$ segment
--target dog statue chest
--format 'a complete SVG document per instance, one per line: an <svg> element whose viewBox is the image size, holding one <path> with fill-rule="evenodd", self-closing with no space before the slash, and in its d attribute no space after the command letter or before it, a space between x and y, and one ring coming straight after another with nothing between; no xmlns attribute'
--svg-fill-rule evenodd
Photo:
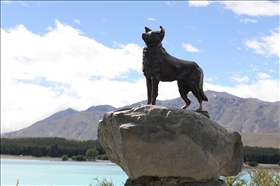
<svg viewBox="0 0 280 186"><path fill-rule="evenodd" d="M161 68L161 62L153 52L150 52L144 49L143 52L143 63L142 70L145 76L148 77L159 78L158 75L160 74Z"/></svg>

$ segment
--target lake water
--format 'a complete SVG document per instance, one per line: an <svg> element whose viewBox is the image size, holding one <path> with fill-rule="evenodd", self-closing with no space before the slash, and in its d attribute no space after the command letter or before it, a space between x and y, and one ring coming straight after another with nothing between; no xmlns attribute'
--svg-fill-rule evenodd
<svg viewBox="0 0 280 186"><path fill-rule="evenodd" d="M19 186L36 185L78 185L82 185L89 186L91 183L93 186L98 182L93 179L98 178L101 182L105 177L107 181L113 182L114 186L123 185L128 177L122 169L118 165L114 164L109 161L83 162L69 161L49 160L37 158L27 159L2 158L1 161L1 186L16 185L17 180L19 180ZM243 176L248 182L251 179L247 173Z"/></svg>
<svg viewBox="0 0 280 186"><path fill-rule="evenodd" d="M119 166L108 161L85 162L65 161L60 161L33 159L10 159L1 159L1 186L16 185L16 181L19 180L19 186L26 185L84 185L89 186L90 184L95 185L97 182L93 179L98 178L101 182L105 177L108 181L112 181L116 185L123 185L128 177L122 170Z"/></svg>

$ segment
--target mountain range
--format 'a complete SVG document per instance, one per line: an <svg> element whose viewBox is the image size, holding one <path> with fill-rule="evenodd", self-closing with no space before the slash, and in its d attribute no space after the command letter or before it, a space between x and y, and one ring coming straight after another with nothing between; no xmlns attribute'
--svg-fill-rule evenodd
<svg viewBox="0 0 280 186"><path fill-rule="evenodd" d="M274 146L279 146L279 111L280 102L267 102L256 99L248 98L241 98L224 92L206 91L205 93L209 100L209 101L203 103L203 109L208 111L212 120L242 133L242 137L248 141L253 146L255 141L264 142L263 140L257 137L266 136L262 138L273 138L274 142L267 140L268 146L275 142ZM97 139L97 129L100 120L106 112L113 111L119 109L109 105L100 105L98 106L93 106L83 111L77 111L70 108L56 113L21 130L3 134L1 137L59 137L82 140L90 140ZM159 100L157 101L157 105L174 108L179 108L184 105L184 103L181 98L172 99L163 101ZM191 94L188 95L192 103L187 109L196 110L199 106L199 105L195 97ZM133 104L125 106L131 108L146 104L146 101L142 101ZM266 146L265 144L261 146Z"/></svg>

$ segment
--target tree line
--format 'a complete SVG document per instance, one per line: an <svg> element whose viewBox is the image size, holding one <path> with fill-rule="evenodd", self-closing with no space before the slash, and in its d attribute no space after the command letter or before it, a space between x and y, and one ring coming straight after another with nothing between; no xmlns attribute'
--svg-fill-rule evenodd
<svg viewBox="0 0 280 186"><path fill-rule="evenodd" d="M86 155L87 150L93 148L97 150L99 155L107 154L98 140L81 141L64 139L65 138L51 137L47 138L1 138L1 154L18 155L29 155L37 157L45 156L54 157L61 157L66 154L69 157L80 155ZM277 164L280 160L280 149L272 148L252 147L244 146L244 162L250 162L255 161L259 163L270 164Z"/></svg>
<svg viewBox="0 0 280 186"><path fill-rule="evenodd" d="M244 148L244 162L252 162L254 161L258 163L269 164L276 164L280 162L280 149L272 148L253 147L246 146Z"/></svg>
<svg viewBox="0 0 280 186"><path fill-rule="evenodd" d="M64 155L70 157L78 155L85 155L87 150L95 147L99 155L106 154L99 141L97 140L80 141L74 140L68 140L63 138L53 137L49 138L1 138L1 154L18 155L29 155L37 157L45 156L54 157L61 157Z"/></svg>

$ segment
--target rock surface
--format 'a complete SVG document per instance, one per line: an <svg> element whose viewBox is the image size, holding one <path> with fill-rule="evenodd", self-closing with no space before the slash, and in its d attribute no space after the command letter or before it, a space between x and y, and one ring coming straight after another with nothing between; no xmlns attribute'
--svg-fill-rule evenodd
<svg viewBox="0 0 280 186"><path fill-rule="evenodd" d="M212 121L203 115L190 110L174 109L152 105L123 109L106 113L100 123L98 129L98 137L108 156L111 161L119 165L126 173L131 180L151 185L153 180L166 179L176 180L177 184L181 184L191 182L204 182L213 180L217 180L220 176L234 176L242 171L243 159L243 146L240 134L219 124Z"/></svg>

